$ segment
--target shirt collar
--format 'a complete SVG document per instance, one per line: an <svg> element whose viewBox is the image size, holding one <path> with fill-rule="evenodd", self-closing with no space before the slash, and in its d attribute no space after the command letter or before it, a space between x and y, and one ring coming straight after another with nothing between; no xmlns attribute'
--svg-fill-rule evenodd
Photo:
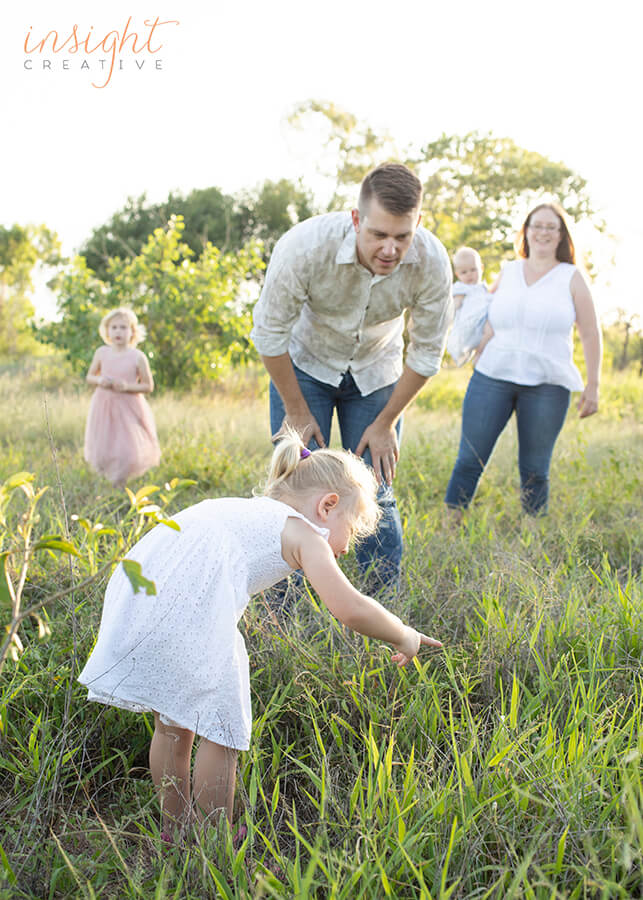
<svg viewBox="0 0 643 900"><path fill-rule="evenodd" d="M344 264L359 263L356 246L356 233L354 227L351 227L344 238L337 252L335 259L336 264ZM410 246L400 265L418 263L420 259L416 246L417 231ZM395 272L400 267L396 267Z"/></svg>
<svg viewBox="0 0 643 900"><path fill-rule="evenodd" d="M359 262L356 249L356 233L354 227L351 225L344 238L336 254L335 261L338 264L347 264Z"/></svg>

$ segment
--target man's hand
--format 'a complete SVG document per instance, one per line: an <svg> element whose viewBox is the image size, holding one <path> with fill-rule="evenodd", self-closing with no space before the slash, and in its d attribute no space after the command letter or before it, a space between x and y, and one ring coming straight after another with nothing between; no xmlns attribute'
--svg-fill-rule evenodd
<svg viewBox="0 0 643 900"><path fill-rule="evenodd" d="M395 426L378 424L377 419L365 430L355 451L357 456L362 456L368 446L370 450L373 467L378 484L384 483L391 485L395 476L396 466L399 459L399 446Z"/></svg>
<svg viewBox="0 0 643 900"><path fill-rule="evenodd" d="M325 447L326 443L318 423L310 410L299 385L289 354L285 353L274 357L262 355L261 358L282 401L285 411L285 415L280 428L271 438L274 443L284 432L287 425L300 435L306 445L314 438L319 447Z"/></svg>
<svg viewBox="0 0 643 900"><path fill-rule="evenodd" d="M306 446L313 439L316 441L319 447L325 447L326 444L320 428L314 416L308 410L308 414L292 415L286 415L283 420L279 431L272 435L271 441L276 442L285 432L287 426L296 431L301 437L302 441Z"/></svg>

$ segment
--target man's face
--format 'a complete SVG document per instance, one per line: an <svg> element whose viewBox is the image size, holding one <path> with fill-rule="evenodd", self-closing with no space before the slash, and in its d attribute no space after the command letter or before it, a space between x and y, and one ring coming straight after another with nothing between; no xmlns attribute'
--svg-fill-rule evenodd
<svg viewBox="0 0 643 900"><path fill-rule="evenodd" d="M395 269L407 253L420 220L420 213L417 209L401 215L390 213L381 206L376 196L372 196L363 217L356 208L352 210L352 217L357 237L356 241L359 263L375 275L388 275Z"/></svg>

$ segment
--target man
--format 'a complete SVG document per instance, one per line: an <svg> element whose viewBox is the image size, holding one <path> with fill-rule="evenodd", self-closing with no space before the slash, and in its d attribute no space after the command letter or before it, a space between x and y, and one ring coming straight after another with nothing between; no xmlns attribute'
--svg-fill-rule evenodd
<svg viewBox="0 0 643 900"><path fill-rule="evenodd" d="M333 410L337 411L343 447L361 455L372 467L381 486L379 500L383 514L377 533L356 548L360 569L376 576L369 587L398 584L402 551L402 528L392 488L398 456L402 412L440 366L446 334L452 316L450 263L443 245L419 224L422 195L421 181L405 166L388 162L371 171L362 182L357 209L314 217L294 226L275 246L254 316L253 340L271 378L270 411L273 441L287 423L298 431L312 447L329 443ZM405 313L408 317L409 344L403 364Z"/></svg>

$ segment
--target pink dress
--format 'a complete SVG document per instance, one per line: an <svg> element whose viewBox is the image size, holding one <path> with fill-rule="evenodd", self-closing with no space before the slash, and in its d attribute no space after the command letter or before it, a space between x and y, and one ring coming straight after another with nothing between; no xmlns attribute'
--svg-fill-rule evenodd
<svg viewBox="0 0 643 900"><path fill-rule="evenodd" d="M104 475L114 484L123 484L130 478L139 476L160 462L160 450L152 411L142 393L121 392L108 388L97 387L91 401L85 432L84 457L93 469ZM101 357L101 375L131 383L138 381L137 366L140 351L131 348L119 353L108 347Z"/></svg>

